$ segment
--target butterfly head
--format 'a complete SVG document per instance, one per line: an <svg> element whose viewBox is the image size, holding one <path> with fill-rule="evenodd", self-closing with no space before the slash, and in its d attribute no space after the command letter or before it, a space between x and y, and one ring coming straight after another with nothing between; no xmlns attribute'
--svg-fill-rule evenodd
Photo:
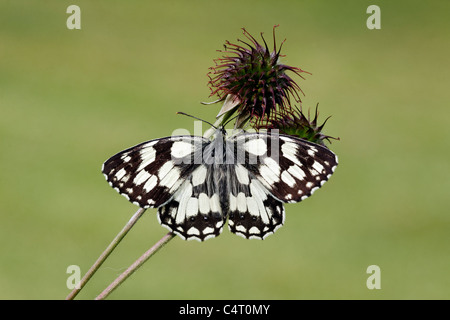
<svg viewBox="0 0 450 320"><path fill-rule="evenodd" d="M216 128L216 132L215 134L216 138L218 136L225 136L227 135L226 128L225 130L224 126L220 126Z"/></svg>

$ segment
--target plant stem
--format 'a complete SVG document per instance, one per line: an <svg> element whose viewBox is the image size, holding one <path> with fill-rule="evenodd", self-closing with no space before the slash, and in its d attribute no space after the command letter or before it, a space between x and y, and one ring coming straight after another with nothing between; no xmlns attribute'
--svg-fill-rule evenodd
<svg viewBox="0 0 450 320"><path fill-rule="evenodd" d="M89 280L100 267L107 258L124 237L146 210L147 209L140 208L132 217L122 230L118 234L104 251L93 265L88 271L77 286L66 298L66 300L73 300L76 296L86 284Z"/></svg>
<svg viewBox="0 0 450 320"><path fill-rule="evenodd" d="M110 293L120 285L133 273L141 266L152 256L167 243L176 235L171 232L169 232L147 251L138 259L126 270L107 287L102 293L97 296L95 300L102 300L106 298Z"/></svg>

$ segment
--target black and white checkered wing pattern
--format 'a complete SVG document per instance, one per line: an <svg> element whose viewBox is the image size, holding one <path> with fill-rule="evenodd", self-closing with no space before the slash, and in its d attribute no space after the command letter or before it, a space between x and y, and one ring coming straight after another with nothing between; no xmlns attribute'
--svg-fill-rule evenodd
<svg viewBox="0 0 450 320"><path fill-rule="evenodd" d="M227 188L217 176L221 169L214 170L213 166L202 164L195 169L190 176L182 184L175 194L172 200L158 209L158 219L161 225L174 232L182 238L187 240L194 239L202 241L217 236L222 232L227 216L225 201L226 197L221 196L220 188Z"/></svg>
<svg viewBox="0 0 450 320"><path fill-rule="evenodd" d="M309 196L327 181L337 166L337 158L331 151L324 147L304 140L288 136L268 133L244 133L231 138L227 144L227 158L233 153L236 163L230 176L230 188L229 219L228 224L230 231L246 238L258 238L263 239L274 232L284 224L285 216L283 202L297 202L303 200Z"/></svg>
<svg viewBox="0 0 450 320"><path fill-rule="evenodd" d="M195 158L201 156L201 152L204 146L210 143L210 141L201 137L193 136L175 136L148 141L123 151L113 156L103 164L102 171L106 179L111 186L131 202L143 208L158 207L169 201L177 191L185 180L199 165Z"/></svg>
<svg viewBox="0 0 450 320"><path fill-rule="evenodd" d="M325 147L305 140L286 135L267 133L250 133L238 135L234 138L236 142L237 148L241 148L244 150L239 153L245 153L245 159L242 166L249 171L264 187L270 195L283 202L298 202L303 200L310 196L328 180L336 168L338 163L338 158L334 153Z"/></svg>
<svg viewBox="0 0 450 320"><path fill-rule="evenodd" d="M285 216L283 203L273 197L265 186L261 184L257 177L245 168L245 164L238 164L233 167L234 173L230 175L230 189L229 212L228 226L230 231L245 238L250 238L263 239L274 232L283 225Z"/></svg>
<svg viewBox="0 0 450 320"><path fill-rule="evenodd" d="M102 170L109 184L131 202L144 208L158 208L158 219L161 224L184 239L205 240L220 235L227 218L230 231L243 237L263 239L277 230L284 223L285 215L283 202L297 202L305 199L326 182L337 167L337 156L325 147L289 136L266 133L241 133L226 140L222 129L218 129L213 140L192 136L176 136L149 141L123 151L112 157L104 163Z"/></svg>

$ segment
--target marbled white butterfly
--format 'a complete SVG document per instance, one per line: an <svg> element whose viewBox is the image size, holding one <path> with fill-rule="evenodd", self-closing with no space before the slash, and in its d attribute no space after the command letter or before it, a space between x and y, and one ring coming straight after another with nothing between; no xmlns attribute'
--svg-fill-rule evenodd
<svg viewBox="0 0 450 320"><path fill-rule="evenodd" d="M328 180L338 164L337 156L327 148L295 137L268 132L250 133L243 132L227 137L224 128L217 128L212 140L198 136L175 136L157 139L145 142L116 154L104 163L102 171L110 185L131 202L143 208L158 208L158 219L161 224L184 239L205 240L220 235L228 218L229 231L244 237L263 239L277 230L284 223L285 217L283 202L298 202L308 197Z"/></svg>

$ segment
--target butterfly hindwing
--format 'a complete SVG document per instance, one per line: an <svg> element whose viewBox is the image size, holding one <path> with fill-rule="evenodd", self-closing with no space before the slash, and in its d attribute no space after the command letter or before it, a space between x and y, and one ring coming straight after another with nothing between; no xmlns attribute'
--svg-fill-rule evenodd
<svg viewBox="0 0 450 320"><path fill-rule="evenodd" d="M184 239L194 239L202 241L219 235L222 231L227 215L224 211L224 205L221 200L219 184L214 179L214 174L212 166L200 165L183 183L175 194L172 200L158 209L158 217L160 224L166 227L180 236Z"/></svg>
<svg viewBox="0 0 450 320"><path fill-rule="evenodd" d="M235 181L230 181L230 189L229 212L228 226L230 231L246 238L254 238L263 239L277 230L284 222L284 208L282 203L269 194L266 188L241 164L237 164L235 168L234 173L230 174L231 180L235 179Z"/></svg>

